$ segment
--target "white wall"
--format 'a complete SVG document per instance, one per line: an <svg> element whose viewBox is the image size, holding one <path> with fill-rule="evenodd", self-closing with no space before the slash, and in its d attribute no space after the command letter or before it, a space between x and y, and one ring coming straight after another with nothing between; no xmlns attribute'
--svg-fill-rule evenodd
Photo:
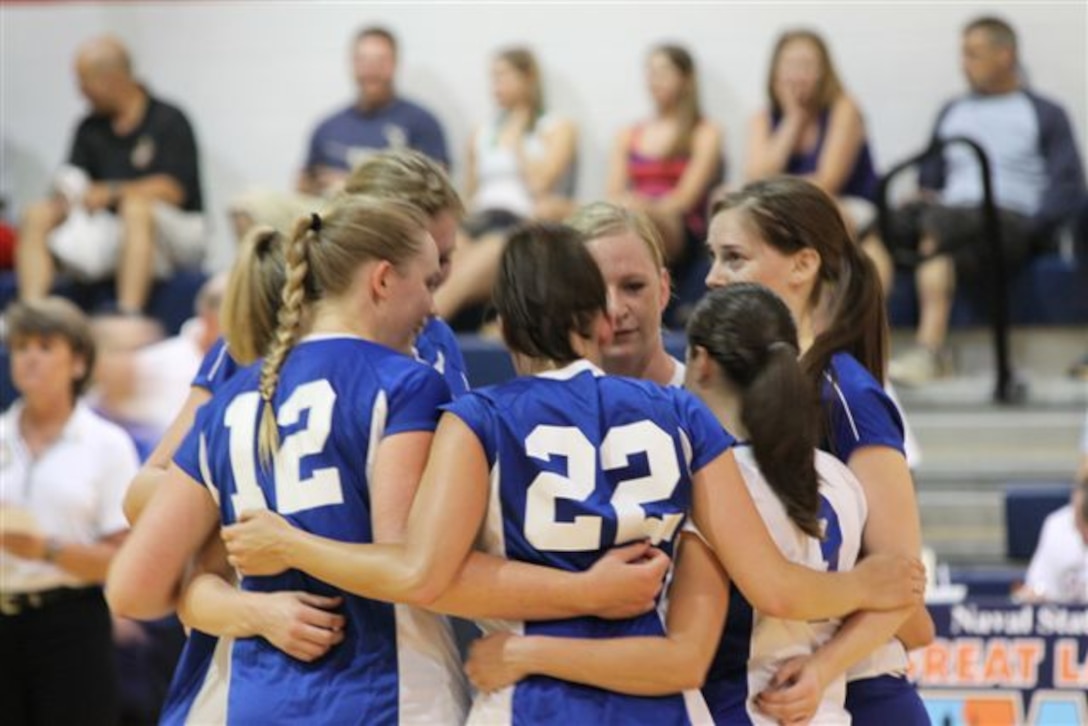
<svg viewBox="0 0 1088 726"><path fill-rule="evenodd" d="M223 215L226 200L251 184L288 188L301 162L307 135L318 118L346 103L353 93L346 60L349 39L361 24L380 22L396 30L402 42L400 91L429 105L444 123L458 168L471 127L491 113L487 65L494 50L506 44L527 43L536 50L545 69L550 105L580 121L581 133L579 194L586 200L601 193L612 135L623 125L649 112L641 70L646 51L653 43L669 39L685 43L697 57L705 111L726 129L732 181L739 178L747 118L762 105L767 61L773 39L785 26L813 26L826 36L846 85L863 105L878 163L882 168L924 145L939 103L963 89L958 60L959 30L969 18L992 11L1009 19L1020 33L1023 60L1035 88L1065 103L1083 148L1088 112L1088 2L1059 3L909 3L623 4L557 3L467 5L275 2L37 3L0 6L0 135L4 142L2 164L17 209L44 191L50 173L66 156L76 118L84 111L70 67L74 50L82 39L103 31L115 32L130 45L140 74L159 95L182 105L195 125L201 147L205 194L218 228L212 266L227 264L231 250Z"/></svg>

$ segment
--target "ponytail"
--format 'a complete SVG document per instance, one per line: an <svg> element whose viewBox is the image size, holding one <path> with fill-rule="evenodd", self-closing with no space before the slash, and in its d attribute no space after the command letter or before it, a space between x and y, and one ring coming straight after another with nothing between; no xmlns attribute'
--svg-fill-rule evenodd
<svg viewBox="0 0 1088 726"><path fill-rule="evenodd" d="M802 358L802 363L808 376L818 391L822 389L824 372L829 370L832 356L837 352L847 352L859 361L877 381L883 383L885 379L889 332L884 298L876 270L872 262L852 239L847 239L843 246L837 271L825 261L821 275L834 282L828 314L829 322L827 329L817 336Z"/></svg>
<svg viewBox="0 0 1088 726"><path fill-rule="evenodd" d="M272 228L263 226L250 229L242 240L240 254L231 270L221 306L220 319L231 356L242 365L249 365L264 355L273 337L284 281L283 236Z"/></svg>
<svg viewBox="0 0 1088 726"><path fill-rule="evenodd" d="M822 539L819 521L819 483L815 465L818 399L797 358L797 333L790 311L773 292L757 284L738 283L708 292L692 314L687 327L689 345L703 348L719 367L727 383L737 389L741 398L741 422L746 430L759 470L782 503L791 519L804 533Z"/></svg>
<svg viewBox="0 0 1088 726"><path fill-rule="evenodd" d="M807 414L813 410L808 406L789 406L786 402L811 400L811 387L798 362L796 349L786 342L774 342L767 349L763 364L747 387L742 388L742 422L747 432L759 470L782 502L790 518L805 533L818 539L823 539L818 517L820 504L814 454L817 442L815 417Z"/></svg>

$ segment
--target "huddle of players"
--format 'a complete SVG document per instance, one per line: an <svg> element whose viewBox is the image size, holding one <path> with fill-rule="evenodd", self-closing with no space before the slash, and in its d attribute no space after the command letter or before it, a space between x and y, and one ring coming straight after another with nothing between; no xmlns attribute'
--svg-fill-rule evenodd
<svg viewBox="0 0 1088 726"><path fill-rule="evenodd" d="M137 523L111 568L106 597L120 615L152 618L176 608L193 631L178 667L163 722L295 720L368 723L797 722L927 722L923 705L905 678L905 650L932 637L922 598L917 519L910 490L898 411L881 389L887 335L877 283L828 197L804 181L782 178L750 185L715 205L708 242L714 260L707 295L690 319L686 365L669 360L673 386L604 373L664 354L658 325L669 287L656 232L639 214L606 204L589 205L563 225L525 225L509 237L493 294L501 330L520 376L499 386L468 392L457 341L433 312L432 294L447 273L460 202L442 170L418 153L379 154L357 170L344 195L285 234L255 229L246 239L223 306L227 340L209 355L186 411L133 485L126 508ZM436 612L477 619L485 631L465 668L479 689L471 705L448 622ZM675 566L664 617L655 608L669 562Z"/></svg>

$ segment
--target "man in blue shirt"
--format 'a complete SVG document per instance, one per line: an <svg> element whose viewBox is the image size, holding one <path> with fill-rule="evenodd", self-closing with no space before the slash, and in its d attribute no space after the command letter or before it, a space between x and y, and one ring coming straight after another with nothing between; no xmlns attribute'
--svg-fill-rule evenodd
<svg viewBox="0 0 1088 726"><path fill-rule="evenodd" d="M1060 105L1029 90L1021 77L1016 34L1004 20L987 16L970 22L963 31L962 66L971 91L945 105L938 116L932 138L968 137L980 145L989 157L994 197L998 210L1006 269L1016 270L1035 252L1052 244L1057 230L1070 220L1086 196L1084 171L1068 116ZM891 362L888 377L903 384L923 383L947 371L947 356L943 353L957 279L983 284L988 248L984 243L980 205L983 195L981 173L970 149L954 144L926 161L919 172L922 200L906 207L893 216L894 238L885 241L891 249L910 249L920 255L915 277L920 307L915 349ZM877 244L876 262L884 261L883 279L890 280L890 262Z"/></svg>
<svg viewBox="0 0 1088 726"><path fill-rule="evenodd" d="M314 131L309 144L307 158L298 183L299 191L306 194L325 196L339 190L352 170L374 153L383 149L412 148L424 153L445 166L449 167L449 157L443 131L435 116L422 107L395 94L394 81L397 59L397 41L388 30L378 27L366 27L358 33L353 44L353 69L359 96L352 104L321 122Z"/></svg>

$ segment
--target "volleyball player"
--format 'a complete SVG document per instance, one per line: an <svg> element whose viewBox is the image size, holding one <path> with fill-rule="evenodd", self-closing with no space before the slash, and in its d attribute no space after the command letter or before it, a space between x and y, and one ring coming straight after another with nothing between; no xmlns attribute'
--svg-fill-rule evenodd
<svg viewBox="0 0 1088 726"><path fill-rule="evenodd" d="M360 196L345 196L323 214L301 221L285 250L287 278L275 336L262 363L235 374L203 408L175 459L185 474L167 479L136 527L111 576L108 595L115 611L139 617L170 604L170 589L147 586L150 573L169 585L178 582L188 561L222 519L230 523L241 509L270 505L310 529L353 542L397 539L401 518L393 515L406 491L401 479L422 466L436 420L437 406L449 400L448 388L436 373L405 355L433 307L432 292L440 273L436 246L424 228L425 218L412 205ZM204 703L197 691L186 719L249 722L308 720L363 723L452 722L462 717L463 697L456 664L429 652L440 644L419 620L407 621L393 606L352 596L345 598L343 642L317 663L301 664L258 637L232 641L226 703ZM301 590L328 597L340 594L332 587L298 572L279 577L246 579L242 585L249 591ZM337 697L313 699L332 688ZM321 290L316 300L307 291Z"/></svg>
<svg viewBox="0 0 1088 726"><path fill-rule="evenodd" d="M597 202L579 208L567 223L582 234L605 280L613 335L602 351L602 366L607 373L650 380L662 385L682 386L685 366L666 352L662 339L661 318L671 296L671 285L660 233L645 213L606 202Z"/></svg>
<svg viewBox="0 0 1088 726"><path fill-rule="evenodd" d="M494 299L520 379L469 394L450 405L440 422L402 544L352 545L307 533L280 516L264 510L243 514L242 523L223 529L232 564L247 574L262 575L296 568L349 591L380 599L425 604L437 604L451 583L463 577L462 565L475 540L490 553L574 572L585 570L613 545L648 538L670 553L688 509L732 577L757 606L778 617L813 618L844 614L860 607L895 608L920 601L922 573L914 559L902 557L875 558L850 572L828 575L787 563L770 540L728 450L732 439L692 394L642 381L604 376L598 367L602 342L610 332L603 279L577 234L563 227L530 227L513 234L504 253ZM473 718L482 722L501 720L578 723L635 719L684 722L700 702L677 695L646 699L545 679L530 679L516 688L474 704ZM664 632L655 612L609 623L591 617L497 626L520 631L596 638Z"/></svg>
<svg viewBox="0 0 1088 726"><path fill-rule="evenodd" d="M753 183L719 201L714 208L707 242L714 260L706 281L709 288L747 281L764 284L785 300L797 323L804 370L814 392L823 402L823 447L846 464L864 487L870 511L863 542L864 552L916 555L921 551L920 525L912 478L904 455L903 426L899 410L883 390L888 336L884 302L875 270L851 237L834 202L818 188L802 179L782 177ZM847 705L857 724L928 724L928 716L914 687L906 680L906 648L921 646L933 638L933 625L924 607L918 607L904 626L898 613L862 613L848 621L831 642L817 653L815 666L802 674L791 669L780 677L795 687L766 691L760 702L774 714L776 708L807 710L818 701L820 681L843 670L869 652L873 641L885 644L850 669Z"/></svg>
<svg viewBox="0 0 1088 726"><path fill-rule="evenodd" d="M778 548L789 560L819 570L849 570L857 560L866 507L860 485L843 464L825 452L816 452L816 404L798 363L796 331L788 308L762 285L740 284L709 293L695 310L687 326L689 343L686 387L706 402L724 428L740 435L736 455L744 480ZM700 687L716 724L774 723L756 709L752 696L768 687L777 667L790 657L811 652L833 633L837 621L787 621L757 612L724 573L703 541L686 532L669 594L667 638L628 638L599 642L567 638L515 637L500 633L475 642L466 669L476 686L489 692L535 673L633 694L660 695ZM821 724L850 723L844 707L845 679L841 677L826 691L817 711L803 715Z"/></svg>

